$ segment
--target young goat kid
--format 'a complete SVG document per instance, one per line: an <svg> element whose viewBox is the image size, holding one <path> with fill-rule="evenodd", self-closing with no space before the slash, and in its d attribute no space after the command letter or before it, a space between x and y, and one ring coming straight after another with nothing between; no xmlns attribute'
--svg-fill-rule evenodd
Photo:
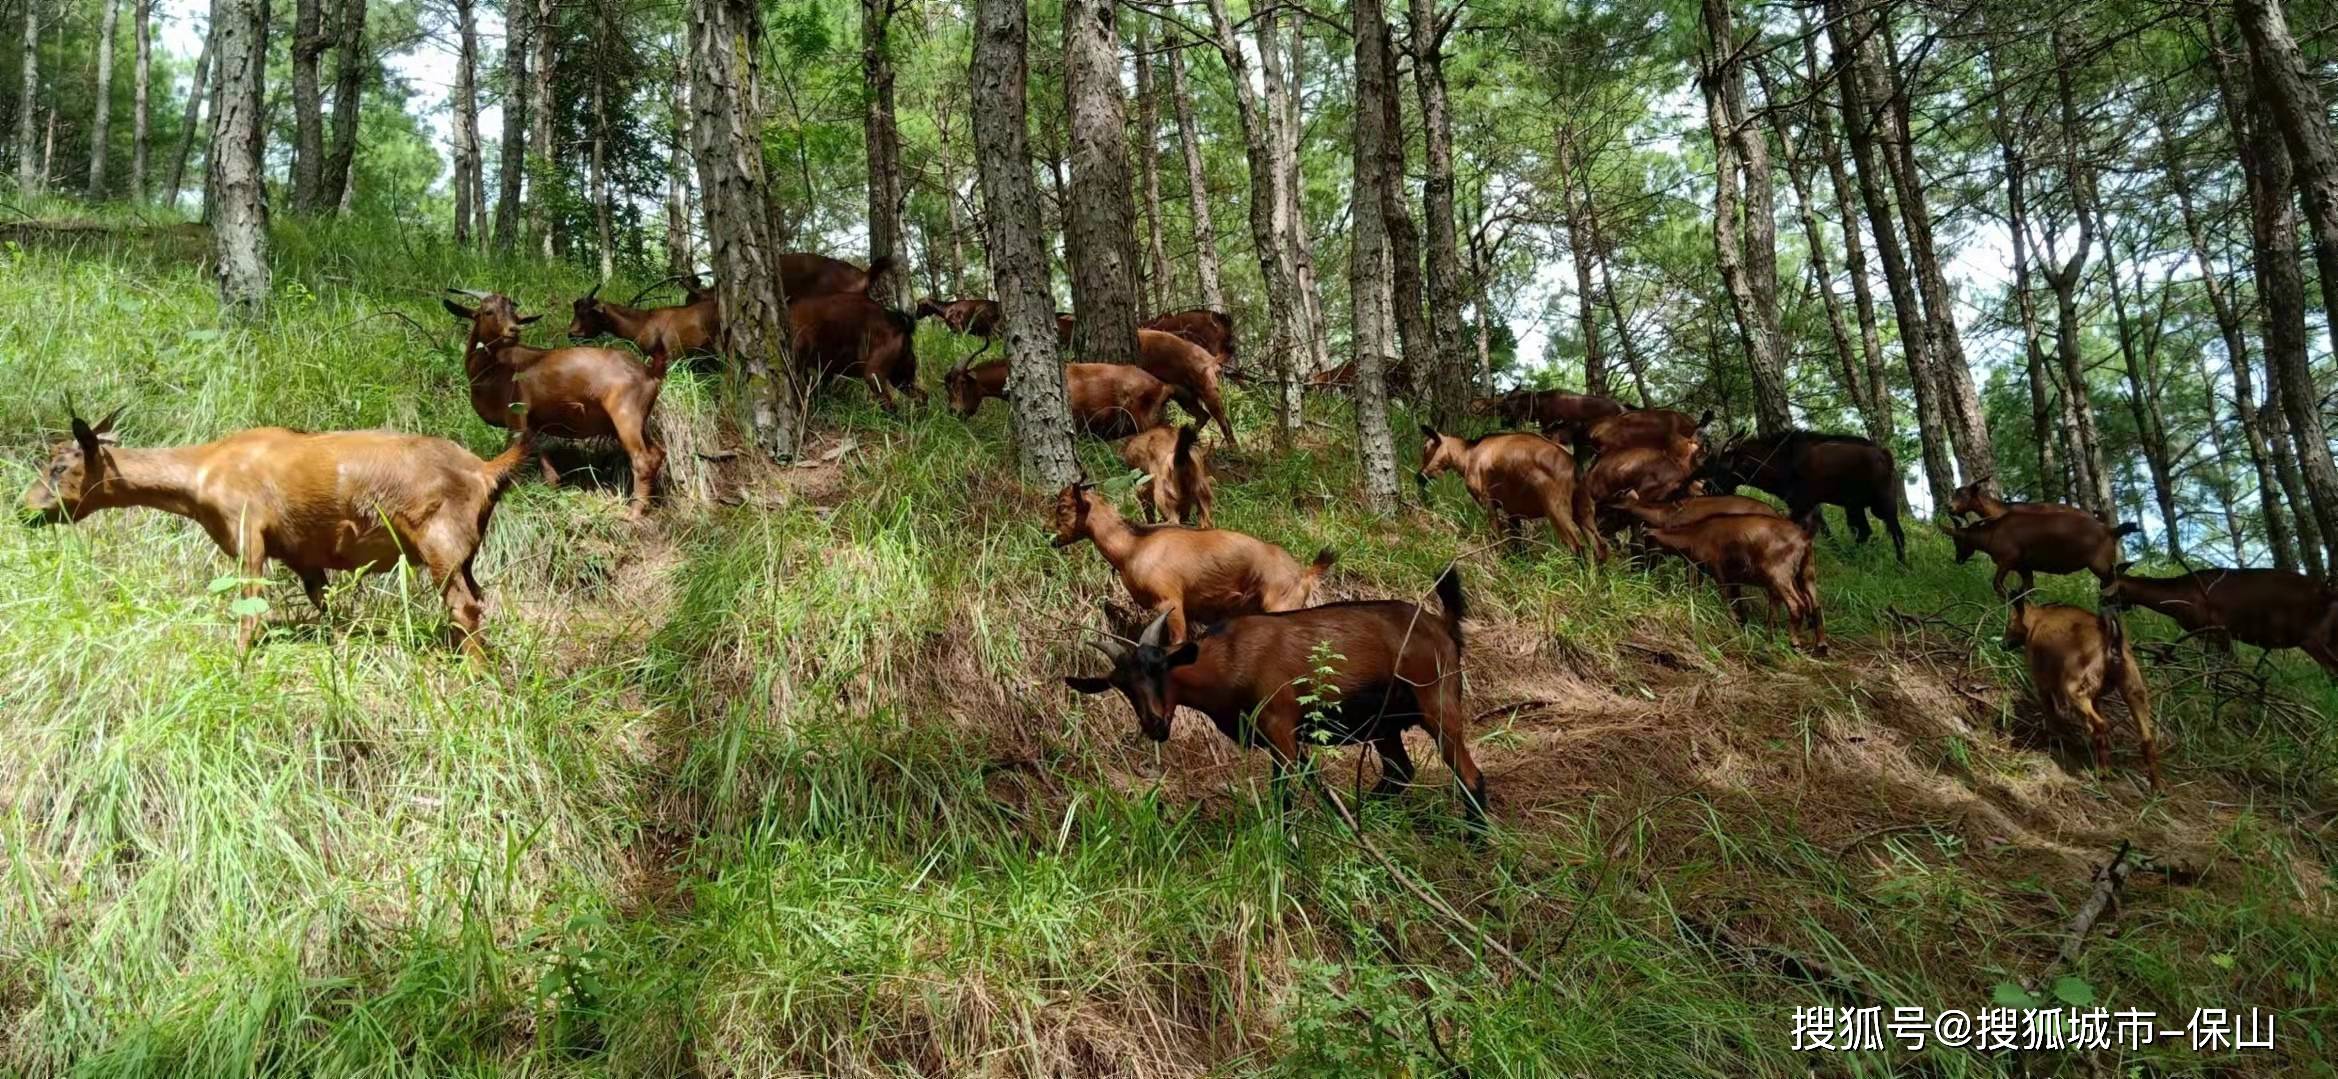
<svg viewBox="0 0 2338 1079"><path fill-rule="evenodd" d="M1336 557L1327 549L1305 567L1282 548L1236 531L1169 525L1131 525L1091 483L1076 483L1061 490L1054 514L1053 546L1061 548L1084 540L1092 541L1140 606L1166 616L1171 641L1185 641L1190 622L1209 623L1243 614L1294 610L1308 605L1318 582Z"/></svg>
<svg viewBox="0 0 2338 1079"><path fill-rule="evenodd" d="M1122 442L1119 448L1122 460L1131 468L1145 473L1147 490L1142 503L1148 523L1163 521L1212 527L1213 484L1207 463L1207 449L1198 444L1199 426L1190 424L1180 428L1157 426Z"/></svg>
<svg viewBox="0 0 2338 1079"><path fill-rule="evenodd" d="M1498 434L1472 440L1444 434L1423 424L1422 468L1415 478L1424 489L1429 481L1448 471L1460 473L1472 498L1486 510L1496 530L1515 537L1518 521L1540 518L1550 521L1556 539L1567 547L1596 559L1605 557L1588 498L1577 480L1573 458L1563 449L1542 436L1518 433Z"/></svg>
<svg viewBox="0 0 2338 1079"><path fill-rule="evenodd" d="M1762 588L1770 602L1766 621L1774 628L1779 610L1786 613L1790 639L1799 647L1803 642L1795 633L1797 627L1808 631L1813 639L1807 649L1816 656L1827 650L1810 537L1788 519L1769 514L1723 514L1685 523L1654 528L1647 534L1651 544L1682 556L1713 577L1742 623L1750 620L1740 603L1745 586Z"/></svg>
<svg viewBox="0 0 2338 1079"><path fill-rule="evenodd" d="M2050 715L2061 722L2083 721L2089 734L2097 769L2110 768L2109 727L2095 701L2114 690L2125 702L2138 730L2151 786L2160 787L2157 749L2147 688L2115 612L2107 609L2101 614L2061 604L2030 605L2025 594L2013 600L2003 646L2023 650L2036 692Z"/></svg>
<svg viewBox="0 0 2338 1079"><path fill-rule="evenodd" d="M247 597L260 594L268 558L293 569L311 602L322 612L327 571L381 571L403 559L424 565L438 583L452 619L454 645L478 655L483 593L471 569L497 501L531 450L525 430L497 457L482 461L457 444L436 438L379 431L308 433L273 427L247 430L204 445L145 449L120 448L111 429L120 409L94 426L72 416L72 440L59 443L21 503L28 524L74 523L99 510L145 506L192 519L241 567ZM261 614L243 615L237 639L239 649L249 648L259 633Z"/></svg>
<svg viewBox="0 0 2338 1079"><path fill-rule="evenodd" d="M639 519L645 512L666 452L652 437L651 416L671 360L667 354L652 354L646 367L622 351L592 346L538 349L520 344L520 330L542 316L519 317L511 300L500 294L448 289L478 299L478 308L465 308L451 299L441 299L449 314L472 325L463 356L474 412L489 424L522 433L577 439L614 438L623 446L634 474L630 514ZM557 485L559 475L547 455L539 458L546 483Z"/></svg>
<svg viewBox="0 0 2338 1079"><path fill-rule="evenodd" d="M1175 710L1186 706L1207 715L1226 737L1242 747L1266 747L1272 755L1277 782L1314 742L1374 745L1383 765L1374 795L1393 795L1410 783L1415 769L1402 743L1405 730L1418 725L1428 732L1461 789L1465 811L1472 824L1482 824L1487 786L1468 749L1460 665L1466 604L1456 570L1449 567L1435 582L1442 614L1402 601L1346 602L1281 613L1245 615L1211 627L1196 639L1176 643L1166 615L1157 616L1132 645L1112 636L1096 645L1112 664L1104 677L1066 677L1067 686L1086 695L1118 689L1130 703L1145 734L1157 742L1168 739ZM1301 704L1301 685L1317 702ZM1310 718L1322 722L1316 731L1305 728Z"/></svg>

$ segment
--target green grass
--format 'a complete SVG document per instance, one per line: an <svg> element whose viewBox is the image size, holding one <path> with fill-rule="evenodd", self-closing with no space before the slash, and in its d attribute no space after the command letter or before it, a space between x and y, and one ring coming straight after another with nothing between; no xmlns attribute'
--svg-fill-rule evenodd
<svg viewBox="0 0 2338 1079"><path fill-rule="evenodd" d="M847 387L824 400L818 446L854 445L825 467L761 470L746 506L673 498L636 527L611 490L519 487L500 510L481 560L495 660L480 668L447 651L428 584L394 575L341 585L335 618L319 626L286 576L271 583L276 632L247 660L233 654L227 600L205 588L227 565L191 524L157 514L103 515L72 529L0 530L0 1072L106 1075L365 1074L1754 1074L2328 1074L2332 989L2331 690L2300 657L2273 659L2263 706L2187 648L2153 667L2172 789L2144 793L2125 739L2112 774L2071 773L2073 741L2040 738L1981 565L1961 566L1919 525L1905 571L1882 544L1822 547L1821 587L1838 653L1816 662L1730 617L1675 569L1590 568L1546 548L1499 552L1453 479L1395 519L1362 512L1343 455L1313 426L1293 454L1270 453L1265 403L1237 395L1246 449L1220 452L1219 519L1305 554L1337 548L1336 595L1416 595L1458 553L1474 605L1470 697L1499 827L1477 850L1427 758L1421 788L1364 812L1369 854L1316 797L1279 817L1263 769L1189 716L1166 746L1142 741L1121 701L1074 697L1055 679L1094 663L1071 632L1120 591L1093 550L1045 545L1048 498L1005 475L1005 413L886 415ZM397 427L497 447L465 401L440 285L504 286L541 311L590 285L574 269L482 262L387 226L279 230L280 306L264 328L225 327L179 240L127 234L19 235L0 261L0 302L35 316L0 324L0 353L19 359L0 401L6 480L28 483L69 394L92 412L122 402L130 444L197 442L249 424ZM2277 1007L2282 1047L2273 1054L1799 1056L1788 1049L1793 1006L1851 1003L1766 959L1788 953L1835 970L1873 1004L1983 1008L1995 986L2044 970L2096 864L2123 838L2182 873L2140 872L2072 969L2109 1008ZM725 444L718 383L681 375L660 402L669 437L702 450ZM929 382L959 346L929 327L919 343ZM1390 866L1458 907L1468 927L1430 912ZM678 479L703 491L717 465L677 451ZM1324 756L1324 783L1347 792L1356 766L1348 753ZM2138 643L2173 635L2155 615L2133 614ZM1489 953L1480 932L1521 954L1534 979ZM2055 579L2054 597L2091 604L2087 582ZM1108 447L1087 447L1091 475L1119 472Z"/></svg>

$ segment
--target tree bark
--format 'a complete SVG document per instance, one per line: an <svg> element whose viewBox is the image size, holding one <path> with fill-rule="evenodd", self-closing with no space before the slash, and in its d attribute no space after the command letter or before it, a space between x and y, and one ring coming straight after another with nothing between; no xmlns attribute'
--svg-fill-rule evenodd
<svg viewBox="0 0 2338 1079"><path fill-rule="evenodd" d="M1863 14L1849 9L1850 0L1827 0L1827 32L1833 49L1846 136L1877 254L1892 298L1893 313L1917 406L1920 441L1928 486L1936 507L1944 507L1956 485L1950 456L1949 437L1931 372L1925 318L1900 244L1898 220L1887 193L1875 135L1877 116L1870 103L1868 41L1870 29Z"/></svg>
<svg viewBox="0 0 2338 1079"><path fill-rule="evenodd" d="M2106 239L2104 267L2112 299L2118 345L2129 390L2129 404L2165 534L2163 540L2171 558L2180 563L2183 558L2170 448L2159 400L2158 378L2152 369L2155 349L2138 340L2119 270L2115 243ZM2137 287L2141 288L2140 272Z"/></svg>
<svg viewBox="0 0 2338 1079"><path fill-rule="evenodd" d="M1351 10L1354 47L1354 125L1350 294L1353 307L1352 361L1359 456L1366 504L1375 512L1388 512L1398 505L1397 456L1389 421L1385 371L1391 359L1394 311L1386 227L1381 208L1395 179L1387 173L1388 143L1399 135L1388 128L1384 98L1393 91L1394 77L1388 69L1388 28L1382 0L1353 0Z"/></svg>
<svg viewBox="0 0 2338 1079"><path fill-rule="evenodd" d="M910 261L903 230L904 194L899 130L896 119L895 73L888 34L895 11L895 0L861 0L861 43L865 93L864 134L867 168L868 221L870 233L870 260L894 259L897 269L880 277L870 294L887 308L908 307L905 299Z"/></svg>
<svg viewBox="0 0 2338 1079"><path fill-rule="evenodd" d="M1297 404L1299 350L1304 346L1304 315L1294 266L1277 221L1285 202L1276 155L1260 95L1251 82L1247 63L1224 0L1207 0L1219 50L1231 76L1250 176L1249 222L1255 250L1267 288L1271 337L1268 351L1272 375L1278 381L1276 438L1279 445L1287 446L1301 422Z"/></svg>
<svg viewBox="0 0 2338 1079"><path fill-rule="evenodd" d="M1588 186L1577 179L1587 177L1576 131L1572 123L1562 123L1558 129L1556 166L1560 172L1560 194L1577 289L1579 330L1584 348L1584 393L1607 397L1610 393L1604 349L1595 313L1597 294L1594 288L1594 264L1598 257L1586 205L1589 201L1587 189L1579 197L1578 188Z"/></svg>
<svg viewBox="0 0 2338 1079"><path fill-rule="evenodd" d="M2077 223L2076 248L2067 260L2061 260L2053 234L2046 235L2047 257L2059 264L2046 267L2045 275L2056 296L2057 324L2057 349L2064 389L2065 415L2070 424L2073 483L2080 506L2108 518L2116 509L2086 376L2086 367L2080 345L2082 327L2077 294L2098 229L2094 205L2094 176L2080 147L2084 136L2066 66L2057 65L2057 88L2062 125L2064 181ZM2059 28L2053 37L2056 59L2067 54Z"/></svg>
<svg viewBox="0 0 2338 1079"><path fill-rule="evenodd" d="M1075 354L1099 362L1132 362L1137 358L1136 328L1143 318L1137 291L1136 239L1131 214L1131 183L1127 158L1127 126L1121 86L1116 9L1111 0L1066 0L1063 6L1065 84L1070 136L1070 171L1064 240L1076 313Z"/></svg>
<svg viewBox="0 0 2338 1079"><path fill-rule="evenodd" d="M1221 278L1217 242L1198 127L1187 85L1183 59L1185 45L1168 52L1169 91L1178 128L1190 199L1194 234L1197 283L1204 305L1214 311L1224 312L1228 310Z"/></svg>
<svg viewBox="0 0 2338 1079"><path fill-rule="evenodd" d="M1153 71L1156 61L1152 54L1151 19L1138 19L1135 40L1135 94L1137 109L1137 136L1138 166L1146 229L1146 262L1142 293L1145 312L1149 315L1161 313L1174 306L1174 283L1168 260L1159 171L1159 107Z"/></svg>
<svg viewBox="0 0 2338 1079"><path fill-rule="evenodd" d="M175 207L178 203L183 187L186 168L192 153L203 105L207 99L216 37L216 28L207 28L203 45L199 53L190 90L183 111L181 139L176 153L168 187L168 202Z"/></svg>
<svg viewBox="0 0 2338 1079"><path fill-rule="evenodd" d="M211 187L215 194L211 209L213 261L223 303L240 316L251 317L262 311L270 293L266 195L262 166L268 19L266 0L212 0L212 16L220 91L212 127L210 159Z"/></svg>
<svg viewBox="0 0 2338 1079"><path fill-rule="evenodd" d="M528 186L534 196L525 202L527 225L542 257L553 258L558 252L557 238L549 227L545 211L546 193L543 188L544 178L556 175L558 150L553 141L552 89L560 34L554 0L535 0L534 16L531 21L529 39L533 49L528 72L531 77L528 150L525 170L535 178ZM754 20L753 35L759 39L762 32L760 16ZM703 113L706 106L694 103L693 108Z"/></svg>
<svg viewBox="0 0 2338 1079"><path fill-rule="evenodd" d="M1633 382L1641 407L1652 407L1653 401L1647 381L1645 366L1630 330L1630 323L1615 285L1611 255L1601 237L1597 203L1590 200L1587 175L1584 179L1586 219L1593 249L1597 252L1603 300L1617 333L1618 346Z"/></svg>
<svg viewBox="0 0 2338 1079"><path fill-rule="evenodd" d="M102 0L98 41L96 47L91 126L91 151L86 196L92 199L105 198L110 144L114 41L115 28L119 20L119 0Z"/></svg>
<svg viewBox="0 0 2338 1079"><path fill-rule="evenodd" d="M1380 96L1388 138L1385 142L1382 174L1390 180L1383 188L1382 215L1388 238L1392 293L1399 350L1398 362L1384 373L1393 393L1404 393L1417 401L1423 395L1413 358L1419 357L1423 365L1434 366L1435 338L1424 305L1426 291L1420 233L1412 217L1404 181L1406 166L1401 86L1398 74L1397 50L1392 34L1384 34L1388 44L1382 68L1388 80L1387 92Z"/></svg>
<svg viewBox="0 0 2338 1079"><path fill-rule="evenodd" d="M17 185L20 195L35 198L41 191L38 109L39 71L38 47L41 22L41 0L24 0L22 47L20 55L21 88L17 108Z"/></svg>
<svg viewBox="0 0 2338 1079"><path fill-rule="evenodd" d="M1009 365L1009 391L1021 469L1028 478L1052 486L1068 485L1080 477L1056 344L1054 306L1048 289L1049 265L1042 238L1039 199L1031 174L1027 122L1027 17L1025 0L976 0L971 82L974 111L974 134L994 282Z"/></svg>
<svg viewBox="0 0 2338 1079"><path fill-rule="evenodd" d="M2314 82L2316 71L2306 60L2287 25L2280 0L2235 0L2234 12L2248 46L2251 67L2261 97L2277 123L2288 150L2297 187L2313 239L2313 254L2326 312L2338 313L2338 140L2333 137L2329 113ZM2338 345L2338 314L2326 318L2334 345Z"/></svg>
<svg viewBox="0 0 2338 1079"><path fill-rule="evenodd" d="M674 80L669 89L668 103L672 131L668 146L668 175L666 239L667 273L674 275L686 275L695 271L695 255L690 226L693 216L687 172L688 164L687 148L690 142L687 90L689 77L686 43L674 41Z"/></svg>
<svg viewBox="0 0 2338 1079"><path fill-rule="evenodd" d="M332 196L321 194L324 145L322 98L319 74L320 60L332 41L323 28L322 0L295 0L295 15L290 54L293 117L295 130L291 174L292 185L291 200L295 213L314 214L322 210Z"/></svg>
<svg viewBox="0 0 2338 1079"><path fill-rule="evenodd" d="M1866 377L1863 382L1871 400L1870 412L1882 418L1887 429L1892 425L1895 410L1888 377L1888 365L1880 335L1880 327L1858 209L1840 143L1824 116L1814 116L1811 126L1817 151L1825 162L1844 238L1845 268L1850 279ZM1804 36L1805 65L1812 87L1819 87L1823 74L1817 59L1816 32ZM1813 108L1822 107L1814 99Z"/></svg>
<svg viewBox="0 0 2338 1079"><path fill-rule="evenodd" d="M1780 433L1794 426L1786 386L1785 359L1777 290L1774 193L1766 143L1753 121L1744 86L1742 62L1729 0L1702 0L1703 17L1712 57L1702 74L1709 128L1714 145L1716 168L1714 237L1719 271L1729 294L1747 358L1758 427L1764 433Z"/></svg>
<svg viewBox="0 0 2338 1079"><path fill-rule="evenodd" d="M591 148L592 195L595 215L596 246L598 258L599 280L607 282L615 273L611 191L607 170L608 120L606 102L605 79L595 75L592 91L593 128Z"/></svg>
<svg viewBox="0 0 2338 1079"><path fill-rule="evenodd" d="M1427 302L1435 349L1430 384L1432 421L1443 429L1460 425L1468 405L1471 364L1467 353L1462 312L1465 293L1458 244L1450 106L1443 66L1443 43L1450 24L1438 16L1436 0L1410 0L1411 51L1424 135L1423 213L1427 247Z"/></svg>
<svg viewBox="0 0 2338 1079"><path fill-rule="evenodd" d="M496 252L510 254L518 243L532 121L533 81L530 69L535 29L534 0L505 0L506 45L503 59L504 89L498 194L492 243ZM685 43L677 43L677 82L673 91L678 101L689 78ZM676 122L683 127L676 138L687 144L686 117L678 114ZM361 5L364 0L347 0Z"/></svg>
<svg viewBox="0 0 2338 1079"><path fill-rule="evenodd" d="M1268 47L1278 32L1270 33L1270 25L1282 22L1280 16L1261 22L1261 55L1275 139L1276 163L1281 175L1278 186L1284 198L1282 226L1284 249L1290 253L1301 307L1300 331L1304 348L1299 357L1302 375L1329 368L1328 331L1322 309L1319 283L1304 208L1304 183L1301 171L1303 126L1300 103L1303 93L1305 38L1301 21L1292 20L1288 65L1280 61L1280 49ZM1293 410L1298 407L1294 392Z"/></svg>
<svg viewBox="0 0 2338 1079"><path fill-rule="evenodd" d="M2012 142L2010 132L2001 132L2001 151L2007 187L2008 222L2014 278L2012 290L2024 342L2025 371L2036 451L2039 496L2046 501L2061 501L2065 496L2064 470L2058 448L2070 443L2070 435L2053 403L2054 385L2048 369L2030 281L2030 258L2027 248L2027 160Z"/></svg>
<svg viewBox="0 0 2338 1079"><path fill-rule="evenodd" d="M131 200L140 203L147 201L150 158L151 104L150 100L152 43L151 22L153 0L133 0L134 61L133 92L133 142L128 189Z"/></svg>
<svg viewBox="0 0 2338 1079"><path fill-rule="evenodd" d="M1837 361L1838 378L1870 441L1889 446L1892 433L1889 417L1874 407L1874 398L1862 385L1861 364L1843 308L1834 286L1825 233L1814 196L1807 162L1799 152L1784 112L1772 107L1769 113L1805 236L1809 261ZM1770 101L1780 100L1766 73L1763 82L1765 98Z"/></svg>
<svg viewBox="0 0 2338 1079"><path fill-rule="evenodd" d="M458 57L451 97L453 152L454 241L459 247L473 242L473 224L478 211L474 203L481 167L476 98L477 42L474 0L452 0L458 38Z"/></svg>
<svg viewBox="0 0 2338 1079"><path fill-rule="evenodd" d="M331 145L325 157L320 175L320 213L328 203L338 212L348 211L361 117L363 82L372 65L372 58L366 53L365 38L368 0L340 0Z"/></svg>
<svg viewBox="0 0 2338 1079"><path fill-rule="evenodd" d="M741 378L749 431L760 448L777 460L793 458L800 440L803 406L795 366L789 354L790 322L778 272L779 246L774 242L762 148L761 71L763 24L756 0L690 0L687 10L695 152L725 348Z"/></svg>

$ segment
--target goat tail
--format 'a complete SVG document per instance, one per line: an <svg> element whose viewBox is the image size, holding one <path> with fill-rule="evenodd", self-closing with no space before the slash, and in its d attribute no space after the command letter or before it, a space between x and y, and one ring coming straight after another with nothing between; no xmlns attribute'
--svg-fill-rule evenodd
<svg viewBox="0 0 2338 1079"><path fill-rule="evenodd" d="M2122 684L2126 654L2126 642L2123 624L2119 610L2114 607L2105 607L2097 612L2097 622L2104 639L2104 664L2103 687L2108 689Z"/></svg>
<svg viewBox="0 0 2338 1079"><path fill-rule="evenodd" d="M2115 525L2112 530L2113 536L2123 536L2135 534L2139 534L2142 530L2139 524L2132 522L2126 522Z"/></svg>
<svg viewBox="0 0 2338 1079"><path fill-rule="evenodd" d="M497 498L514 483L520 472L520 466L534 454L536 447L536 436L531 429L522 428L515 435L505 449L494 457L482 462L482 473L490 488L490 500Z"/></svg>
<svg viewBox="0 0 2338 1079"><path fill-rule="evenodd" d="M1448 564L1436 580L1434 588L1441 605L1446 627L1458 650L1463 640L1462 621L1468 614L1468 606L1461 583L1457 564Z"/></svg>
<svg viewBox="0 0 2338 1079"><path fill-rule="evenodd" d="M1310 564L1301 573L1299 581L1303 595L1311 597L1325 575L1337 559L1336 551L1326 548L1319 551Z"/></svg>

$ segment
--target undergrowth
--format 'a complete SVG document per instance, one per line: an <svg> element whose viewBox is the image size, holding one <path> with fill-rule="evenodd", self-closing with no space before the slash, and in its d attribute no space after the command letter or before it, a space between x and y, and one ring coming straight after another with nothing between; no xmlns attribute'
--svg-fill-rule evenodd
<svg viewBox="0 0 2338 1079"><path fill-rule="evenodd" d="M73 528L0 530L0 1068L33 1074L1696 1074L2327 1074L2332 993L2331 690L2298 656L2210 658L2146 612L2128 622L2151 667L2171 785L2149 793L2124 736L2112 772L2088 771L2082 738L2040 723L1985 579L1915 521L1908 568L1881 543L1822 542L1820 581L1836 654L1813 661L1669 568L1589 567L1541 542L1505 551L1452 479L1392 518L1362 510L1344 452L1345 406L1323 399L1291 453L1272 452L1265 401L1235 392L1245 448L1219 451L1218 519L1299 553L1336 548L1332 597L1417 596L1457 557L1472 601L1469 702L1497 828L1475 846L1433 756L1409 794L1363 807L1360 837L1317 794L1279 815L1263 767L1189 715L1168 744L1144 742L1118 698L1077 698L1057 682L1098 662L1078 639L1122 594L1095 551L1046 546L1048 497L1008 475L1004 411L882 413L852 386L827 392L803 466L734 457L717 376L681 373L659 403L675 474L648 524L626 522L602 451L559 490L530 481L507 497L481 556L493 660L474 666L441 646L442 617L428 583L400 573L337 585L332 619L318 620L285 574L271 581L271 634L247 659L233 653L222 559L193 525L155 513L104 514ZM223 325L180 232L14 230L0 263L0 303L41 314L1 324L0 446L17 489L62 430L66 397L92 413L123 403L128 444L199 442L245 426L397 427L492 452L504 438L470 414L441 286L502 287L553 325L590 281L570 268L482 261L386 225L278 229L279 305L262 327ZM2277 1008L2279 1049L2259 1052L1796 1054L1789 1035L1797 1005L1974 1008L2052 969L2112 1009ZM2148 859L2070 967L2051 968L2067 922L2122 839ZM1352 806L1370 768L1345 751L1322 755L1321 782ZM927 382L964 347L928 325L918 343ZM1088 470L1131 505L1109 447L1085 447ZM2050 598L2092 606L2090 581L2053 579Z"/></svg>

